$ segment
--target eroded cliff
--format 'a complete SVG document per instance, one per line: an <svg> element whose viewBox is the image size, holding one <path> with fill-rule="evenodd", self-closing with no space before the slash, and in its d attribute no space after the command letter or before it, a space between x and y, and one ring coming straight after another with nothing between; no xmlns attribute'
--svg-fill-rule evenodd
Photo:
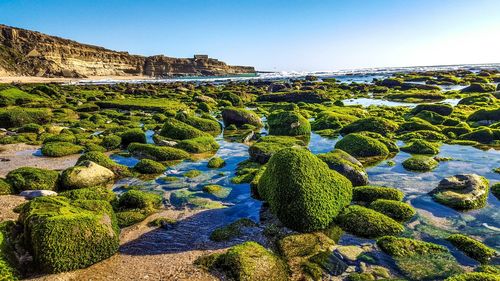
<svg viewBox="0 0 500 281"><path fill-rule="evenodd" d="M160 55L148 57L136 55L132 55L127 52L119 52L95 46L80 43L70 40L48 35L38 32L0 25L0 76L10 75L48 77L77 77L100 76L120 76L143 75L157 77L163 77L195 75L203 75L207 76L249 73L255 73L254 67L238 66L231 66L216 59L202 57L198 58L174 58Z"/></svg>

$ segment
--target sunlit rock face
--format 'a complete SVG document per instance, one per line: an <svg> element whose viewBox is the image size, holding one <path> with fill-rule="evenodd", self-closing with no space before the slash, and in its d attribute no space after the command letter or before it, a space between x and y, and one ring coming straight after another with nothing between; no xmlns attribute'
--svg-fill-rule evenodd
<svg viewBox="0 0 500 281"><path fill-rule="evenodd" d="M37 32L0 25L0 75L15 75L49 77L71 77L102 76L139 76L143 75L157 77L196 75L222 75L248 73L255 73L254 67L231 66L221 61L203 56L199 56L195 58L173 58L160 55L148 57L110 50L101 47L83 44L70 40L52 36Z"/></svg>

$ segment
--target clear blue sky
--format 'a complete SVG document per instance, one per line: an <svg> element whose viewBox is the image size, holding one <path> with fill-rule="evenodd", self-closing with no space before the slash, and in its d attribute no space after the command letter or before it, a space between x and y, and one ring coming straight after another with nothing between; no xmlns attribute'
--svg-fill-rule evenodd
<svg viewBox="0 0 500 281"><path fill-rule="evenodd" d="M500 63L500 0L351 0L339 1L317 0L286 0L282 1L262 0L164 0L138 1L116 0L0 0L0 23L34 30L112 49L143 55L164 54L169 56L190 57L195 53L208 54L231 64L252 65L261 70L334 70L350 68L475 63Z"/></svg>

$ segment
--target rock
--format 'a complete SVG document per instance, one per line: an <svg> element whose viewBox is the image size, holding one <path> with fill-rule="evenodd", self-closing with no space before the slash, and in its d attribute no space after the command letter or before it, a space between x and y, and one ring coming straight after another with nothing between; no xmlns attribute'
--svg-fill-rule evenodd
<svg viewBox="0 0 500 281"><path fill-rule="evenodd" d="M488 180L476 174L462 174L444 178L446 179L441 180L437 188L431 191L430 193L437 202L458 210L464 210L481 208L485 206L488 194L489 186Z"/></svg>
<svg viewBox="0 0 500 281"><path fill-rule="evenodd" d="M290 86L289 84L279 83L274 83L268 86L268 91L271 92L277 92L290 88Z"/></svg>
<svg viewBox="0 0 500 281"><path fill-rule="evenodd" d="M462 89L461 91L462 93L466 93L479 92L477 93L491 92L495 91L495 86L490 84L489 84L474 83L469 86Z"/></svg>
<svg viewBox="0 0 500 281"><path fill-rule="evenodd" d="M27 190L23 191L18 195L26 197L28 199L32 199L37 197L50 196L57 196L57 192L50 190Z"/></svg>
<svg viewBox="0 0 500 281"><path fill-rule="evenodd" d="M300 92L282 92L275 94L276 93L270 94L265 94L258 96L257 101L262 102L295 102L316 103L320 103L331 100L326 94L324 94L311 91L302 91Z"/></svg>
<svg viewBox="0 0 500 281"><path fill-rule="evenodd" d="M286 136L266 136L261 138L249 148L250 160L258 163L263 164L267 163L273 154L284 148L293 147L300 147L304 143L299 140L292 137Z"/></svg>
<svg viewBox="0 0 500 281"><path fill-rule="evenodd" d="M24 241L32 251L33 258L39 268L48 273L54 273L84 268L108 258L117 252L119 245L119 230L113 210L109 202L98 200L88 200L72 201L68 198L57 196L35 198L22 208L19 218L18 223L22 225Z"/></svg>
<svg viewBox="0 0 500 281"><path fill-rule="evenodd" d="M308 120L302 116L299 112L289 111L277 111L268 116L269 134L272 135L286 135L291 136L310 135L311 130L311 126Z"/></svg>
<svg viewBox="0 0 500 281"><path fill-rule="evenodd" d="M336 276L340 275L343 273L348 269L348 265L332 253L328 252L321 252L308 259L312 262L317 264L323 268L327 273Z"/></svg>
<svg viewBox="0 0 500 281"><path fill-rule="evenodd" d="M327 164L329 168L336 171L350 180L353 186L363 186L368 184L368 176L362 164L358 160L347 153L339 149L336 149L328 153L318 155L319 158Z"/></svg>
<svg viewBox="0 0 500 281"><path fill-rule="evenodd" d="M271 209L285 226L297 231L304 232L325 229L330 225L341 209L348 205L352 197L352 184L344 177L338 173L329 169L326 164L310 152L302 148L286 148L279 151L271 157L264 172L259 180L258 189L259 196L269 203Z"/></svg>
<svg viewBox="0 0 500 281"><path fill-rule="evenodd" d="M62 173L61 178L61 183L62 189L68 190L73 189L86 188L105 185L111 182L115 177L114 173L110 170L93 162L89 161L84 161L78 165L67 169Z"/></svg>
<svg viewBox="0 0 500 281"><path fill-rule="evenodd" d="M351 263L356 261L358 256L362 254L364 251L361 247L353 245L350 245L346 246L338 246L335 250L334 252L340 256L341 256L343 260Z"/></svg>
<svg viewBox="0 0 500 281"><path fill-rule="evenodd" d="M245 124L252 125L258 127L262 127L263 125L261 120L259 116L255 112L248 110L239 108L231 107L227 107L222 111L222 115L224 123L226 127L233 124L239 127Z"/></svg>

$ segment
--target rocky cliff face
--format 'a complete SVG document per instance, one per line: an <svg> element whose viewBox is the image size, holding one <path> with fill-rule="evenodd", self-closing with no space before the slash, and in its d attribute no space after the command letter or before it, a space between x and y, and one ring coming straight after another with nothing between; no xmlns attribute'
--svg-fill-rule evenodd
<svg viewBox="0 0 500 281"><path fill-rule="evenodd" d="M212 58L175 58L158 55L150 57L132 55L126 52L118 52L95 46L83 44L77 42L32 31L0 25L0 75L10 75L48 77L76 77L99 76L120 76L143 75L157 77L164 77L194 75L221 75L251 73L255 72L254 67L232 66Z"/></svg>

